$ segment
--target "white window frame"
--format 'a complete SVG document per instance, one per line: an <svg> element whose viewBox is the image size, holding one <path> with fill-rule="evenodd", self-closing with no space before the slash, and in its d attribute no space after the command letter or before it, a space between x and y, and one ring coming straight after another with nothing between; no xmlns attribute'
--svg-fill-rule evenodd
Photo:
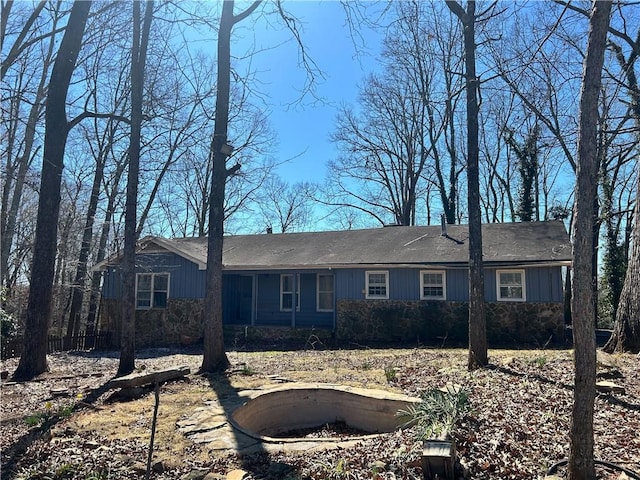
<svg viewBox="0 0 640 480"><path fill-rule="evenodd" d="M498 301L525 302L526 300L526 275L524 269L500 269L496 271L496 292ZM521 285L514 284L512 285L502 285L500 275L505 273L519 273L521 276ZM503 297L501 294L501 287L522 287L522 298L510 297Z"/></svg>
<svg viewBox="0 0 640 480"><path fill-rule="evenodd" d="M389 270L373 270L371 271L365 271L365 299L389 299ZM370 275L384 275L385 281L385 295L374 294L370 294Z"/></svg>
<svg viewBox="0 0 640 480"><path fill-rule="evenodd" d="M335 279L333 274L321 273L316 274L316 304L318 312L334 312L335 296ZM331 307L328 309L320 307L320 298L321 294L331 294ZM331 291L325 290L320 289L321 284L320 279L322 277L331 277L331 284L332 288Z"/></svg>
<svg viewBox="0 0 640 480"><path fill-rule="evenodd" d="M167 272L143 272L136 274L135 306L136 310L165 309L167 308L169 298L170 282L170 274ZM139 305L139 284L141 276L151 276L151 290L143 290L146 292L150 292L149 305ZM167 280L167 285L166 290L160 290L156 289L156 276L166 276ZM165 292L165 306L157 306L154 302L156 292Z"/></svg>
<svg viewBox="0 0 640 480"><path fill-rule="evenodd" d="M285 308L283 300L285 294L292 295L292 304L293 302L293 291L283 291L284 281L284 277L290 277L293 284L294 279L294 275L296 276L295 278L296 286L295 284L296 291L295 293L296 311L300 311L300 274L281 274L280 277L280 311L287 312L292 311L292 308Z"/></svg>
<svg viewBox="0 0 640 480"><path fill-rule="evenodd" d="M423 300L446 300L446 270L420 270L420 298ZM441 275L442 279L442 284L428 283L425 282L425 274L437 274ZM425 287L442 287L442 296L425 295L424 292Z"/></svg>

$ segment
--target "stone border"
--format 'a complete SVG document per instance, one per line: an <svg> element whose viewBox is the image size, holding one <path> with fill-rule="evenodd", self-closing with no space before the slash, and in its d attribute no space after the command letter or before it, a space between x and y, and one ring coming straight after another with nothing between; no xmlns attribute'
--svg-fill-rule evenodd
<svg viewBox="0 0 640 480"><path fill-rule="evenodd" d="M401 426L403 422L395 414L400 410L421 401L420 399L386 391L329 384L307 383L298 383L255 393L250 399L234 411L229 419L232 426L245 434L266 443L325 442L338 442L344 440L339 437L309 438L297 438L275 437L264 434L270 431L281 432L314 427L325 424L341 421L354 428L373 433L350 437L349 440L360 440L375 437L395 430Z"/></svg>
<svg viewBox="0 0 640 480"><path fill-rule="evenodd" d="M367 407L364 411L367 416L380 409L388 417L394 417L397 410L419 402L419 398L386 391L329 384L311 383L293 383L275 387L268 385L259 390L240 391L232 404L224 404L224 400L207 402L206 406L198 408L187 418L177 422L177 430L196 443L206 444L212 450L231 451L241 455L261 451L273 452L318 451L351 447L361 440L378 436L383 433L344 438L282 438L265 436L254 432L242 423L244 413L251 413L250 405L253 400L261 398L270 401L274 399L273 394L288 391L292 394L290 398L294 398L301 392L314 389L326 393L335 392L339 400L356 405ZM396 428L401 425L401 419L397 419ZM269 409L269 415L274 415L273 411Z"/></svg>

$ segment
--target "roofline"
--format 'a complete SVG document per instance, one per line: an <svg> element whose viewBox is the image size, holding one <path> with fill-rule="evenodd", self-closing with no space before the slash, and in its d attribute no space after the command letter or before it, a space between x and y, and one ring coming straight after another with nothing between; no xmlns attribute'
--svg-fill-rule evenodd
<svg viewBox="0 0 640 480"><path fill-rule="evenodd" d="M201 259L176 247L175 243L161 237L147 236L137 242L136 247L136 254L138 254L138 249L146 246L151 243L154 243L168 251L188 260L198 265L199 270L206 270L206 259L203 263ZM91 271L104 271L110 266L119 264L123 256L123 252L119 251L98 263L91 268Z"/></svg>
<svg viewBox="0 0 640 480"><path fill-rule="evenodd" d="M176 247L174 243L160 237L153 237L155 243L168 250L198 265L199 270L206 270L206 259L203 263L200 258L195 256Z"/></svg>
<svg viewBox="0 0 640 480"><path fill-rule="evenodd" d="M315 264L301 265L297 264L293 265L243 265L233 266L223 265L223 271L262 271L285 270L326 270L356 268L360 269L364 268L379 269L402 268L443 269L468 269L468 262L452 262L450 263L377 263L373 264L367 263L339 264ZM571 261L565 260L556 261L508 262L484 262L485 267L497 268L502 267L514 268L537 267L564 266L571 266Z"/></svg>

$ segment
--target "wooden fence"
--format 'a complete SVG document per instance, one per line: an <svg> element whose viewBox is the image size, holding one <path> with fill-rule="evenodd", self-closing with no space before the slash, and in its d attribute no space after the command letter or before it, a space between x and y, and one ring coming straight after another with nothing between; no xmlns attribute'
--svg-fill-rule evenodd
<svg viewBox="0 0 640 480"><path fill-rule="evenodd" d="M70 337L64 337L48 336L48 353L63 351L99 349L106 349L110 347L111 336L111 332L101 332L93 334L89 334L83 331L79 335ZM1 359L4 360L9 358L18 357L22 354L23 346L23 337L13 337L8 339L2 339L1 346Z"/></svg>

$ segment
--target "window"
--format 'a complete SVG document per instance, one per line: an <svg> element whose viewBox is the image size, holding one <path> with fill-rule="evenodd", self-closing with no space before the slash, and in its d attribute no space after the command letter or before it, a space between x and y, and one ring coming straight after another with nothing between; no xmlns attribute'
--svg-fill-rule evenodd
<svg viewBox="0 0 640 480"><path fill-rule="evenodd" d="M317 274L317 311L329 312L334 310L334 278L332 274Z"/></svg>
<svg viewBox="0 0 640 480"><path fill-rule="evenodd" d="M426 270L420 272L420 279L421 299L429 299L446 300L446 272L443 270Z"/></svg>
<svg viewBox="0 0 640 480"><path fill-rule="evenodd" d="M291 274L282 274L280 277L280 311L292 311L293 293L293 286L294 276ZM300 309L299 299L300 295L300 275L296 273L296 310L299 311Z"/></svg>
<svg viewBox="0 0 640 480"><path fill-rule="evenodd" d="M497 270L496 274L497 276L497 299L500 301L526 301L525 278L525 270Z"/></svg>
<svg viewBox="0 0 640 480"><path fill-rule="evenodd" d="M169 273L139 273L136 277L136 309L166 308L167 304L169 284Z"/></svg>
<svg viewBox="0 0 640 480"><path fill-rule="evenodd" d="M366 271L366 299L389 299L388 292L389 288L388 281L388 271Z"/></svg>

